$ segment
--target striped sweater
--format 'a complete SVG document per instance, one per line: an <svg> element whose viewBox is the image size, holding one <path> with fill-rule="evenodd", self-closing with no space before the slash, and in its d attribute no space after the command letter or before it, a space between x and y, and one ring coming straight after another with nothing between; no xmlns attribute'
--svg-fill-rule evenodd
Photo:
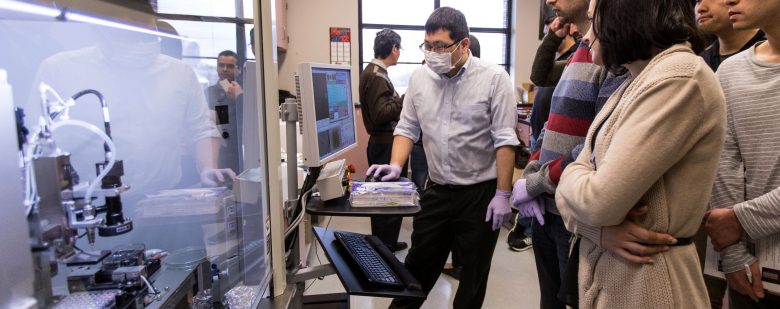
<svg viewBox="0 0 780 309"><path fill-rule="evenodd" d="M536 145L542 145L534 153L524 172L528 193L532 196L544 195L546 202L546 210L554 214L558 214L553 195L564 168L576 158L582 148L589 127L595 116L613 92L622 84L627 74L616 77L608 73L604 68L594 64L587 41L583 41L569 61L553 94L552 103L548 120L543 133L539 138Z"/></svg>
<svg viewBox="0 0 780 309"><path fill-rule="evenodd" d="M756 58L755 46L726 60L720 67L717 73L726 98L727 108L727 130L726 139L711 200L711 207L719 208L732 207L750 239L748 241L757 242L760 246L780 246L780 120L780 109L777 104L780 93L780 64L765 64ZM743 269L743 264L755 262L756 258L747 250L746 243L742 242L727 248L721 252L724 272L729 273Z"/></svg>

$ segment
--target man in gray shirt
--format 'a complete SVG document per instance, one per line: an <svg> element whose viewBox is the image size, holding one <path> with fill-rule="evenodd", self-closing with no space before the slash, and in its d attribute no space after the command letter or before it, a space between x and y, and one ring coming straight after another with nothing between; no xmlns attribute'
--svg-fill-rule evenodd
<svg viewBox="0 0 780 309"><path fill-rule="evenodd" d="M420 47L425 56L426 66L418 68L411 76L399 122L395 130L390 165L373 165L367 174L381 177L385 181L397 178L412 149L413 144L424 131L423 142L429 168L429 183L421 198L422 211L414 217L411 247L405 265L427 293L433 288L454 242L466 253L460 258L463 268L453 308L480 308L484 300L491 260L501 224L511 212L509 204L514 158L514 148L519 142L515 133L514 92L508 74L500 67L471 56L469 50L468 28L465 17L460 11L443 6L433 12L426 23L425 40ZM419 308L423 302L395 299L390 308Z"/></svg>
<svg viewBox="0 0 780 309"><path fill-rule="evenodd" d="M713 190L711 204L712 210L705 215L705 225L716 251L720 251L722 266L728 282L730 308L780 308L780 295L765 292L762 281L771 281L771 276L762 277L762 273L776 276L778 270L766 269L767 261L760 260L762 250L780 250L780 160L780 121L780 110L777 106L780 89L780 30L776 19L780 11L780 1L754 0L737 1L726 1L729 7L729 17L735 29L758 28L765 32L768 40L758 43L751 48L726 60L719 68L717 74L724 91L727 107L727 134L716 181Z"/></svg>

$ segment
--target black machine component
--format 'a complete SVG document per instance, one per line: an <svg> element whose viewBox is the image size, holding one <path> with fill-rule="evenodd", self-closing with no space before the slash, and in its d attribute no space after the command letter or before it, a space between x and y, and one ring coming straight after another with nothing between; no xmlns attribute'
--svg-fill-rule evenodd
<svg viewBox="0 0 780 309"><path fill-rule="evenodd" d="M360 268L366 277L368 281L374 284L397 288L404 288L404 284L395 273L382 258L372 245L366 239L364 235L344 232L334 232L335 238L340 242L342 246L352 259Z"/></svg>
<svg viewBox="0 0 780 309"><path fill-rule="evenodd" d="M25 114L23 108L14 107L15 116L16 122L17 136L18 146L19 150L22 150L23 145L27 143L27 135L29 134L29 130L25 127L24 120Z"/></svg>
<svg viewBox="0 0 780 309"><path fill-rule="evenodd" d="M144 264L144 256L145 246L142 244L134 244L132 245L125 245L115 248L112 254L103 261L103 269L114 269L120 267L139 266Z"/></svg>
<svg viewBox="0 0 780 309"><path fill-rule="evenodd" d="M133 228L132 221L125 218L122 209L122 204L120 195L110 196L105 197L105 210L106 208L105 224L98 227L98 235L104 237L115 236L130 232ZM111 169L102 180L101 187L104 189L118 188L122 186L121 176L124 176L123 163L121 160L117 160ZM96 171L99 175L108 163L106 162L96 164Z"/></svg>
<svg viewBox="0 0 780 309"><path fill-rule="evenodd" d="M145 296L149 293L157 293L151 288L144 281L162 268L160 259L148 259L144 257L145 248L144 244L133 244L116 247L111 254L105 258L100 266L88 266L75 268L68 277L68 288L71 293L82 291L117 290L121 292L117 295L117 304L134 303L133 299ZM128 308L137 308L132 306Z"/></svg>
<svg viewBox="0 0 780 309"><path fill-rule="evenodd" d="M112 168L106 175L103 179L101 185L102 188L105 189L117 188L122 186L121 176L124 176L123 161L121 160L116 160ZM97 174L101 173L104 169L108 162L101 163L96 163L96 172Z"/></svg>

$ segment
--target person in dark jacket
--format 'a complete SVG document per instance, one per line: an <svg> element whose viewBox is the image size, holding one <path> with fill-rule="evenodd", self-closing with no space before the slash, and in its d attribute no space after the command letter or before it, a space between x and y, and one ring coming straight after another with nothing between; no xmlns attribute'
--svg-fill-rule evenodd
<svg viewBox="0 0 780 309"><path fill-rule="evenodd" d="M696 11L697 27L704 34L709 35L713 35L717 38L713 42L701 55L701 56L713 71L717 71L721 63L728 58L753 46L758 42L765 40L764 33L757 29L746 29L738 30L733 27L729 17L729 12L727 4L721 0L697 0L695 7Z"/></svg>
<svg viewBox="0 0 780 309"><path fill-rule="evenodd" d="M401 44L401 37L391 29L384 29L377 33L374 42L374 59L366 66L361 75L359 83L359 94L361 102L363 124L370 136L367 148L367 159L369 165L389 163L392 149L393 133L401 112L403 99L395 90L393 85L388 76L387 68L396 65L400 56ZM405 242L397 242L402 222L402 217L383 217L371 217L371 224L372 234L378 237L393 251L403 250L409 246ZM407 166L405 165L401 173L401 177L407 177Z"/></svg>

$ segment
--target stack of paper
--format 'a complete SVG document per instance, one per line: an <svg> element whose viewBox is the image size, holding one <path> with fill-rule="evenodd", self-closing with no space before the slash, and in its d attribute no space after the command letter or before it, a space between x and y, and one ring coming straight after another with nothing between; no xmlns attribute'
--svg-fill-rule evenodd
<svg viewBox="0 0 780 309"><path fill-rule="evenodd" d="M398 206L415 206L419 205L419 198L416 187L413 182L354 182L351 186L351 192L350 199L352 207L375 207Z"/></svg>

